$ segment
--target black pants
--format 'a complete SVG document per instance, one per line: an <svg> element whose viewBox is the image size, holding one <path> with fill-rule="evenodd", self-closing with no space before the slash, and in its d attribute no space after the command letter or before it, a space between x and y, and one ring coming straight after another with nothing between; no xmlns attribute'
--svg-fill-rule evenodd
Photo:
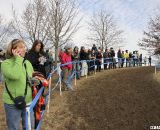
<svg viewBox="0 0 160 130"><path fill-rule="evenodd" d="M101 62L97 61L97 71L99 71L100 73L101 67Z"/></svg>

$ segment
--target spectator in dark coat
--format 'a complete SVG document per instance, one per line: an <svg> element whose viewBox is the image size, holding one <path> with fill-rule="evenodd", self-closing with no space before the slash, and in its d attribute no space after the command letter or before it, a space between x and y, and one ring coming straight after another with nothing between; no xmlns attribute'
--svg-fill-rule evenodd
<svg viewBox="0 0 160 130"><path fill-rule="evenodd" d="M111 46L110 50L111 60L111 68L115 69L116 67L115 52L114 50Z"/></svg>
<svg viewBox="0 0 160 130"><path fill-rule="evenodd" d="M102 57L101 51L100 48L96 54L96 59L97 71L99 71L99 73L101 69Z"/></svg>
<svg viewBox="0 0 160 130"><path fill-rule="evenodd" d="M53 52L50 50L46 50L46 57L47 59L44 65L45 65L45 69L47 76L51 73L53 66Z"/></svg>
<svg viewBox="0 0 160 130"><path fill-rule="evenodd" d="M122 66L122 53L120 49L119 49L117 54L118 60L118 67L121 68Z"/></svg>
<svg viewBox="0 0 160 130"><path fill-rule="evenodd" d="M98 51L96 45L94 43L92 49L93 50L96 52Z"/></svg>
<svg viewBox="0 0 160 130"><path fill-rule="evenodd" d="M81 72L81 76L83 76L87 75L88 71L88 66L86 60L88 59L88 55L85 49L86 48L82 46L81 49L80 54L81 68L82 69Z"/></svg>
<svg viewBox="0 0 160 130"><path fill-rule="evenodd" d="M76 71L76 78L79 79L80 79L80 66L79 62L78 62L80 58L79 53L79 48L76 46L75 45L72 55L72 61L75 61L77 63L73 63L73 71Z"/></svg>
<svg viewBox="0 0 160 130"><path fill-rule="evenodd" d="M47 61L47 57L45 52L44 51L44 47L43 43L39 40L35 40L35 41L32 46L31 50L29 50L29 51L26 55L26 59L30 61L34 69L34 71L36 71L41 72L46 78L47 76L45 69L45 62Z"/></svg>
<svg viewBox="0 0 160 130"><path fill-rule="evenodd" d="M90 61L91 59L90 64L90 71L93 73L95 69L95 63L96 55L95 50L92 50L90 56L89 54Z"/></svg>
<svg viewBox="0 0 160 130"><path fill-rule="evenodd" d="M106 70L109 62L110 60L109 61L110 55L109 50L107 48L103 54L104 62L104 69Z"/></svg>
<svg viewBox="0 0 160 130"><path fill-rule="evenodd" d="M149 63L149 66L151 66L151 61L152 59L150 55L148 59Z"/></svg>

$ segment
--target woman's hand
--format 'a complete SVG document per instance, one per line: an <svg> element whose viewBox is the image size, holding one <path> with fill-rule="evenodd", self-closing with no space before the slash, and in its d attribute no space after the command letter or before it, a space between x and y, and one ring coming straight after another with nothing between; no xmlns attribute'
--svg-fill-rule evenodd
<svg viewBox="0 0 160 130"><path fill-rule="evenodd" d="M20 54L21 52L20 51L16 49L12 49L12 52L13 56L19 56L20 58Z"/></svg>

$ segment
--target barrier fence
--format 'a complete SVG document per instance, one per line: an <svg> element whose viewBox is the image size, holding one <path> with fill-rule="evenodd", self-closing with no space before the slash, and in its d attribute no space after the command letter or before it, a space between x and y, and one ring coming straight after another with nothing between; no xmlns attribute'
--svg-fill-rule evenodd
<svg viewBox="0 0 160 130"><path fill-rule="evenodd" d="M77 73L81 73L84 69L92 68L93 66L95 75L96 73L96 62L99 61L101 59L95 59L91 60L87 60L77 61L70 62L63 64L57 66L57 68L54 68L50 74L48 76L49 85L48 88L49 88L47 94L45 96L45 104L47 109L47 113L49 113L50 99L51 94L53 93L55 89L59 86L60 95L62 95L62 82L61 67L63 67L70 64L78 64L79 66L84 62L88 63L92 62L94 63L93 65L86 68L82 68L82 66L77 72L77 69L74 69L72 72L72 73L69 78L72 80L74 77L74 84L76 87L77 81ZM38 92L36 96L31 103L29 107L26 108L26 130L32 130L31 113L33 113L33 110L37 102L42 94L44 90L44 89L43 85L40 90ZM137 65L141 66L141 65L146 63L142 62L141 62L137 59L129 59L129 61L124 60L124 58L102 58L101 60L104 61L106 60L106 62L101 62L101 66L104 66L106 64L110 65L111 64L117 64L128 63L132 66ZM52 77L54 73L58 74L58 78L57 82L53 88L51 87L52 83L51 84L52 78ZM40 120L38 125L36 129L37 130L39 130L42 123L43 116L44 116L45 111L44 109L41 113L41 120ZM87 74L86 77L87 79Z"/></svg>
<svg viewBox="0 0 160 130"><path fill-rule="evenodd" d="M157 70L160 69L160 61L159 60L157 61L158 60L153 60L153 62L155 66L155 74L157 74Z"/></svg>

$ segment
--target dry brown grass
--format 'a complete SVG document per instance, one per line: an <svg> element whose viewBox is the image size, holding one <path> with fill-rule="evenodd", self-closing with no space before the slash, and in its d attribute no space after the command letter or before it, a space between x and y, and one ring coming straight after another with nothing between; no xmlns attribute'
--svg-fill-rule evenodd
<svg viewBox="0 0 160 130"><path fill-rule="evenodd" d="M149 130L151 125L160 125L160 104L159 106L160 98L160 84L157 79L160 79L159 74L156 76L157 80L155 78L154 72L154 68L146 67L141 68L123 69L116 70L106 71L102 73L98 73L95 79L93 76L79 81L77 88L75 92L64 92L61 98L57 92L52 96L52 100L49 117L44 119L42 130Z"/></svg>
<svg viewBox="0 0 160 130"><path fill-rule="evenodd" d="M160 74L154 75L154 68L146 67L142 68L133 68L113 70L103 72L99 73L95 76L91 76L87 79L83 78L83 79L79 81L75 91L73 92L68 91L64 91L62 97L59 94L58 90L55 91L51 97L50 112L48 116L46 112L41 129L42 130L149 130L151 125L160 125L160 104L159 106L160 98ZM0 124L4 124L4 120L1 120ZM2 111L2 115L4 114ZM5 128L1 130L5 130Z"/></svg>

